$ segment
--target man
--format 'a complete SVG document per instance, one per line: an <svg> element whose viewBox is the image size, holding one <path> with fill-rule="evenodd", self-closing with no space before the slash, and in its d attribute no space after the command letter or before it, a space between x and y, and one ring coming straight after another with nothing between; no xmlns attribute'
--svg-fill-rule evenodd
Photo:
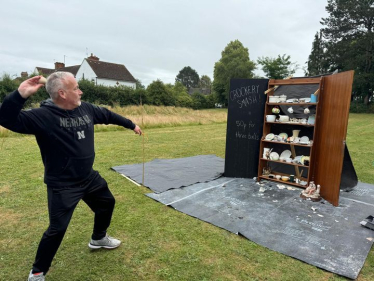
<svg viewBox="0 0 374 281"><path fill-rule="evenodd" d="M45 276L58 249L63 238L75 208L81 199L92 209L95 214L93 232L88 246L92 249L105 248L112 249L118 247L121 242L107 235L106 231L110 224L115 200L109 189L105 180L92 168L94 161L94 124L116 124L132 130L137 134L142 135L141 129L131 121L104 108L87 103L81 101L82 92L72 74L67 72L56 72L47 77L46 88L51 98L41 103L41 107L25 111L21 111L26 100L44 85L38 82L42 76L37 76L22 82L17 90L6 97L0 107L0 125L5 127L15 132L26 134L34 134L40 149L42 160L45 168L44 181L47 186L49 218L49 226L43 235L38 248L34 264L29 276L28 281L38 281L45 280Z"/></svg>

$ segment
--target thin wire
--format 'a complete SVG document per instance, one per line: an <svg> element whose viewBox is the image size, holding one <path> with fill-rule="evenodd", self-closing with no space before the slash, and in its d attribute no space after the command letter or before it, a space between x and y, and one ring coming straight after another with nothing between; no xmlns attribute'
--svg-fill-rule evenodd
<svg viewBox="0 0 374 281"><path fill-rule="evenodd" d="M142 154L143 158L142 175L142 186L144 186L145 178L145 135L143 131L142 136ZM141 93L140 95L140 104L142 111L141 116L142 122L141 120L142 126L143 129L144 127L144 110L142 102Z"/></svg>

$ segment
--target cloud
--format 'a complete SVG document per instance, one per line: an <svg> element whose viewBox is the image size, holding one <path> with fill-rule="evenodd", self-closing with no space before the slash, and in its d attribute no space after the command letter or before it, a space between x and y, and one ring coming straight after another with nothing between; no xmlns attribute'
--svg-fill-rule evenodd
<svg viewBox="0 0 374 281"><path fill-rule="evenodd" d="M93 53L103 61L124 64L134 76L146 85L158 78L166 83L174 83L176 76L183 67L190 66L201 75L207 75L213 78L214 63L220 59L221 53L230 41L238 39L249 49L250 58L255 61L262 56L274 57L285 54L290 55L292 60L303 67L310 53L315 33L321 28L320 21L322 17L326 17L325 7L328 1L316 0L306 0L302 1L290 0L279 1L273 0L264 1L256 0L207 0L203 1L193 0L161 0L155 1L147 0L129 1L109 0L104 2L95 0L71 1L42 0L36 1L19 0L7 3L1 15L0 71L10 74L33 70L37 66L54 68L54 61L65 61L67 66L80 64L85 57Z"/></svg>

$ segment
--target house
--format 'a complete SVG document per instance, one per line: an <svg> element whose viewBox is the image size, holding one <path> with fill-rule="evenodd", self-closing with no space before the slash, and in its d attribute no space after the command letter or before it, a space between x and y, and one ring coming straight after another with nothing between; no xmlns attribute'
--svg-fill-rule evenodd
<svg viewBox="0 0 374 281"><path fill-rule="evenodd" d="M92 54L91 56L83 60L81 65L76 74L76 78L79 80L84 79L94 81L96 85L115 86L121 85L136 88L136 80L124 65L100 61L100 59Z"/></svg>
<svg viewBox="0 0 374 281"><path fill-rule="evenodd" d="M35 72L43 74L47 76L54 72L59 71L64 71L71 72L75 76L77 80L86 79L95 82L96 85L113 86L117 86L121 85L136 88L136 80L124 65L112 63L101 61L98 57L91 54L90 57L84 59L80 66L78 65L66 67L64 63L58 62L55 63L55 68L53 69L44 68L40 67L36 67Z"/></svg>
<svg viewBox="0 0 374 281"><path fill-rule="evenodd" d="M191 96L192 94L197 92L198 93L205 95L210 95L211 93L211 88L190 88L188 91L188 92Z"/></svg>
<svg viewBox="0 0 374 281"><path fill-rule="evenodd" d="M65 67L65 64L60 62L55 62L55 68L53 69L45 68L41 67L37 67L35 68L35 72L47 76L57 71L62 71L71 72L76 78L76 74L80 66L80 65Z"/></svg>

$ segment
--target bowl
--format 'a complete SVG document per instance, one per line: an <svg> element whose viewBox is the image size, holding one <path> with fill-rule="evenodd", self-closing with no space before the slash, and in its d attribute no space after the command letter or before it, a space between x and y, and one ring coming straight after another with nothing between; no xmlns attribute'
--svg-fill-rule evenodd
<svg viewBox="0 0 374 281"><path fill-rule="evenodd" d="M276 115L266 115L266 121L269 122L275 122L276 118Z"/></svg>
<svg viewBox="0 0 374 281"><path fill-rule="evenodd" d="M281 179L281 175L276 175L276 177L275 175L276 179L280 180Z"/></svg>
<svg viewBox="0 0 374 281"><path fill-rule="evenodd" d="M271 152L270 155L270 160L276 161L279 160L279 154L276 152Z"/></svg>
<svg viewBox="0 0 374 281"><path fill-rule="evenodd" d="M288 115L280 115L279 120L281 122L289 122L290 119Z"/></svg>
<svg viewBox="0 0 374 281"><path fill-rule="evenodd" d="M270 96L269 98L269 102L272 103L278 103L279 101L279 96Z"/></svg>
<svg viewBox="0 0 374 281"><path fill-rule="evenodd" d="M283 176L281 177L282 181L288 181L289 179L289 177L287 176Z"/></svg>

